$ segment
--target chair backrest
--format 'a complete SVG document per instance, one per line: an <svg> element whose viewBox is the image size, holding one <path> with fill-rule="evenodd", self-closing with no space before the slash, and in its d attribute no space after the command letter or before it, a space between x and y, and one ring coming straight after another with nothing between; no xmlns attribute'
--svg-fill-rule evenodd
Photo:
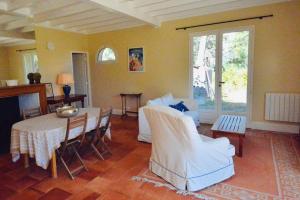
<svg viewBox="0 0 300 200"><path fill-rule="evenodd" d="M65 106L64 105L64 103L62 102L58 102L60 103L52 104L48 104L48 109L49 113L55 113L57 108Z"/></svg>
<svg viewBox="0 0 300 200"><path fill-rule="evenodd" d="M64 143L62 148L63 148L62 152L64 152L68 144L70 133L73 130L77 128L80 128L81 131L80 132L78 135L78 136L80 139L80 144L81 146L85 138L86 127L87 123L87 113L85 113L85 114L70 118L68 118L67 123L67 128Z"/></svg>
<svg viewBox="0 0 300 200"><path fill-rule="evenodd" d="M151 130L152 142L152 156L157 156L156 159L159 160L159 157L168 157L169 161L175 165L178 160L176 159L188 159L198 147L202 142L192 118L183 114L182 112L166 106L147 106L143 109ZM184 168L184 165L181 166Z"/></svg>
<svg viewBox="0 0 300 200"><path fill-rule="evenodd" d="M23 118L24 120L27 119L35 117L40 116L42 115L41 108L39 107L35 108L27 109L23 109Z"/></svg>
<svg viewBox="0 0 300 200"><path fill-rule="evenodd" d="M99 134L101 138L102 137L104 136L106 132L109 127L110 122L112 113L112 107L111 107L104 109L100 109L100 112L97 124L95 129L96 129L97 134Z"/></svg>

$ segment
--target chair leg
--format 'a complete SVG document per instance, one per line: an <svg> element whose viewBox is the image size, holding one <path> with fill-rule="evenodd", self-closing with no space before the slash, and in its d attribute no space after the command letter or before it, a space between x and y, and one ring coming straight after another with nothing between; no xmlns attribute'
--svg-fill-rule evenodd
<svg viewBox="0 0 300 200"><path fill-rule="evenodd" d="M70 156L70 160L69 158L68 162L70 166L75 157L75 153L74 150ZM73 148L72 147L72 149L73 149Z"/></svg>
<svg viewBox="0 0 300 200"><path fill-rule="evenodd" d="M91 146L94 151L99 158L103 160L106 160L104 158L98 150L96 146L92 143Z"/></svg>
<svg viewBox="0 0 300 200"><path fill-rule="evenodd" d="M81 157L78 152L74 146L75 145L71 145L72 148L75 153L75 154L79 160L81 164L84 168L87 172L88 170L83 161Z"/></svg>
<svg viewBox="0 0 300 200"><path fill-rule="evenodd" d="M103 156L104 155L107 153L112 154L110 150L106 144L100 139L98 140L96 140L98 141L94 143L96 144L92 143L91 142L91 146L93 150L94 150L98 157L102 159L103 160L105 160ZM98 148L97 147L97 146L102 150L100 152Z"/></svg>
<svg viewBox="0 0 300 200"><path fill-rule="evenodd" d="M58 154L61 162L64 166L64 167L68 173L71 179L74 180L74 177L68 167L62 156L63 155Z"/></svg>
<svg viewBox="0 0 300 200"><path fill-rule="evenodd" d="M104 141L100 140L100 144L104 151L106 154L106 152L112 154L111 150L110 149L106 144Z"/></svg>

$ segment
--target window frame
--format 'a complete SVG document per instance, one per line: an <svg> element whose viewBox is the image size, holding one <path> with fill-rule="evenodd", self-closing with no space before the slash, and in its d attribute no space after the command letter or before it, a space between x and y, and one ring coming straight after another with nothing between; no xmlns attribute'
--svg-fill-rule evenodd
<svg viewBox="0 0 300 200"><path fill-rule="evenodd" d="M102 46L104 47L100 47L97 51L95 59L96 60L96 64L113 64L117 63L118 57L117 53L116 53L115 49L109 46ZM99 58L99 54L100 54L102 50L106 49L107 48L111 49L114 53L115 56L115 60L108 60L104 61L97 58Z"/></svg>

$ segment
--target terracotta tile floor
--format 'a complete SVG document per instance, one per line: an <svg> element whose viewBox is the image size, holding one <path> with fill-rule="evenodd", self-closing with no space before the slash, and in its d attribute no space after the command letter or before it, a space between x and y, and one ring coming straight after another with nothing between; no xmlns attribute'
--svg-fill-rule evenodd
<svg viewBox="0 0 300 200"><path fill-rule="evenodd" d="M106 161L98 160L94 154L90 153L86 153L83 157L90 171L84 172L77 176L75 180L72 180L68 177L63 168L59 168L58 173L58 179L51 179L48 172L34 165L34 160L31 161L31 167L24 170L22 162L12 163L11 158L9 154L0 156L0 200L11 199L41 199L45 200L52 199L58 200L63 199L80 199L91 200L95 199L108 200L114 200L141 199L145 200L152 199L193 199L189 197L178 196L175 192L167 190L163 188L158 188L146 183L131 181L131 177L138 174L147 167L151 149L150 144L142 143L136 141L138 127L136 118L128 118L124 121L118 117L113 117L112 122L112 140L109 144L113 154L112 156L106 156Z"/></svg>

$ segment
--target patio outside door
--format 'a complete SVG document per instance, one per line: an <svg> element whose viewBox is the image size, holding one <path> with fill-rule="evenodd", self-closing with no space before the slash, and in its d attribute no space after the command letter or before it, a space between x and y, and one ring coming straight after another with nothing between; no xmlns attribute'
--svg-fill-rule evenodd
<svg viewBox="0 0 300 200"><path fill-rule="evenodd" d="M250 102L251 69L252 39L252 32L250 28L240 28L242 29L208 32L191 35L191 79L191 96L198 102L201 112L201 122L209 123L213 123L220 114L235 114L249 116Z"/></svg>

